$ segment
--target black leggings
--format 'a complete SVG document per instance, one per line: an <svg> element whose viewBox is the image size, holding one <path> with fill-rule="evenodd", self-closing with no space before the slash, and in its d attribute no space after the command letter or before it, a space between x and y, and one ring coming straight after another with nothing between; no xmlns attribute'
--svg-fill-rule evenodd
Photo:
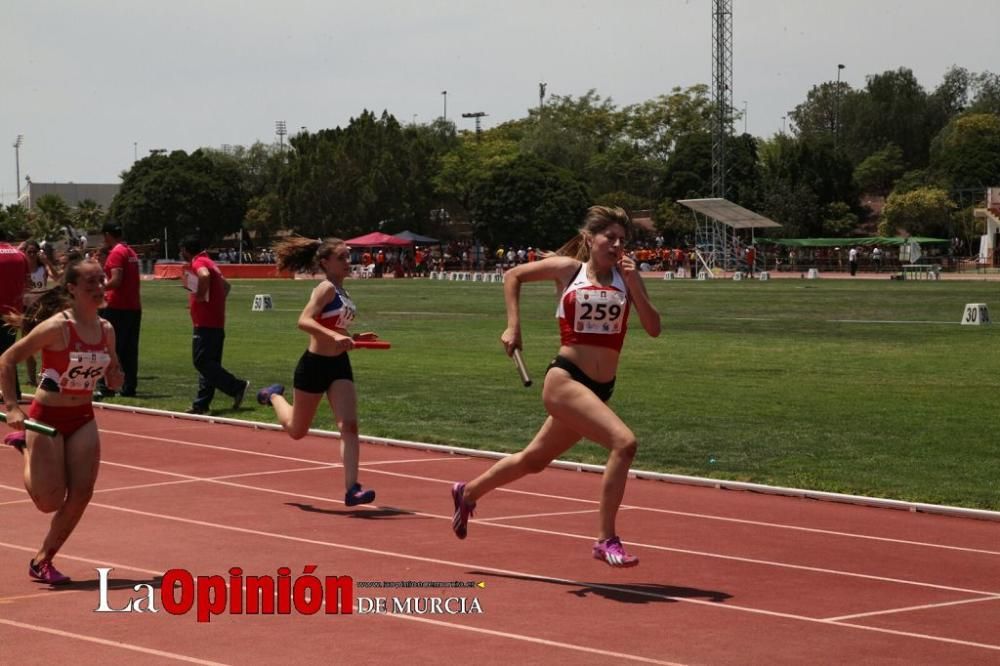
<svg viewBox="0 0 1000 666"><path fill-rule="evenodd" d="M606 403L611 399L615 384L615 379L605 382L598 382L592 379L587 375L576 365L561 355L557 355L548 366L546 373L553 368L559 368L569 373L572 379L582 384L592 391L601 401Z"/></svg>

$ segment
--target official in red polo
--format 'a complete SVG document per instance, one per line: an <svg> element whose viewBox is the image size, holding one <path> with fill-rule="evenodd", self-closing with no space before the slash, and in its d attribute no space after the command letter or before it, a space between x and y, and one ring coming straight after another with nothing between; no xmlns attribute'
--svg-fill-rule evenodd
<svg viewBox="0 0 1000 666"><path fill-rule="evenodd" d="M225 307L230 285L214 262L204 250L201 240L196 236L188 236L182 240L180 245L182 258L189 263L184 268L184 283L189 292L190 313L193 324L193 363L199 374L199 390L191 406L186 412L192 414L207 414L216 389L232 397L234 410L240 407L250 382L236 377L222 366L222 361L225 333Z"/></svg>
<svg viewBox="0 0 1000 666"><path fill-rule="evenodd" d="M109 252L103 266L106 277L106 306L98 313L111 324L115 332L116 350L124 375L124 381L120 394L126 397L135 396L137 387L140 327L142 314L140 294L140 263L136 252L124 242L122 228L117 222L109 221L102 227L104 248ZM102 379L98 386L98 392L101 397L114 396L114 391L109 390Z"/></svg>
<svg viewBox="0 0 1000 666"><path fill-rule="evenodd" d="M19 250L7 242L9 238L4 230L0 227L0 316L8 314L18 314L22 312L24 294L27 283L29 271L29 265L26 256ZM0 355L15 343L17 331L0 320ZM20 386L16 376L15 367L15 381L17 393L17 400L21 398Z"/></svg>

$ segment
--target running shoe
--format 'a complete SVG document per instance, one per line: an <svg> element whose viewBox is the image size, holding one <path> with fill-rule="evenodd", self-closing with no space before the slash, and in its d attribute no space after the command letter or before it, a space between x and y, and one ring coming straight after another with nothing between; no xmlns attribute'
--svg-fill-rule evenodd
<svg viewBox="0 0 1000 666"><path fill-rule="evenodd" d="M4 443L13 447L18 450L19 453L23 454L26 447L26 435L24 431L13 431L4 436Z"/></svg>
<svg viewBox="0 0 1000 666"><path fill-rule="evenodd" d="M476 506L475 502L469 502L464 499L464 495L465 483L460 482L453 485L452 494L454 505L454 511L452 527L456 535L459 539L465 539L467 535L467 529L468 521L473 515Z"/></svg>
<svg viewBox="0 0 1000 666"><path fill-rule="evenodd" d="M283 395L285 388L282 384L274 384L257 391L257 400L260 405L269 405L273 395Z"/></svg>
<svg viewBox="0 0 1000 666"><path fill-rule="evenodd" d="M597 541L593 547L593 557L604 562L610 566L617 568L626 568L635 566L639 564L639 557L626 554L620 539L617 535L608 539Z"/></svg>
<svg viewBox="0 0 1000 666"><path fill-rule="evenodd" d="M250 384L250 380L242 381L242 386L235 395L233 404L232 409L235 410L239 409L241 406L245 397L246 393L249 388Z"/></svg>
<svg viewBox="0 0 1000 666"><path fill-rule="evenodd" d="M374 501L376 494L373 489L363 490L359 483L355 483L345 495L345 504L348 506L353 506L370 503Z"/></svg>
<svg viewBox="0 0 1000 666"><path fill-rule="evenodd" d="M29 576L37 581L51 585L60 585L70 583L71 579L60 572L53 566L51 560L43 560L36 564L33 559L29 564Z"/></svg>

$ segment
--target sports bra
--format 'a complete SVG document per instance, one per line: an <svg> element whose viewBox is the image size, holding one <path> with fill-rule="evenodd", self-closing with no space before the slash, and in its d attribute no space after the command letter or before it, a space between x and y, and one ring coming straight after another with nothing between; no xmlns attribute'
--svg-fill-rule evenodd
<svg viewBox="0 0 1000 666"><path fill-rule="evenodd" d="M588 345L609 348L620 351L623 345L629 312L628 292L621 274L614 267L612 284L607 287L593 284L587 276L587 263L582 263L575 277L565 289L560 299L556 314L560 326L561 345Z"/></svg>
<svg viewBox="0 0 1000 666"><path fill-rule="evenodd" d="M90 395L96 387L98 380L104 376L111 359L105 322L101 323L101 340L97 343L88 343L81 339L74 324L69 318L66 312L62 312L69 335L67 347L62 350L43 349L42 354L39 388L68 395Z"/></svg>
<svg viewBox="0 0 1000 666"><path fill-rule="evenodd" d="M347 293L339 288L331 281L335 291L335 296L321 311L314 319L325 328L346 330L356 316L356 306Z"/></svg>

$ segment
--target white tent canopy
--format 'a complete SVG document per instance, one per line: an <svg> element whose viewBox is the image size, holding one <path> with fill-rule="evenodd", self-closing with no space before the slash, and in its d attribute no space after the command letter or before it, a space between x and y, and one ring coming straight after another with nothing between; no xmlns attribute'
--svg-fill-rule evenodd
<svg viewBox="0 0 1000 666"><path fill-rule="evenodd" d="M701 199L678 200L678 203L734 229L772 228L783 226L778 223L741 206L722 198L707 198Z"/></svg>

